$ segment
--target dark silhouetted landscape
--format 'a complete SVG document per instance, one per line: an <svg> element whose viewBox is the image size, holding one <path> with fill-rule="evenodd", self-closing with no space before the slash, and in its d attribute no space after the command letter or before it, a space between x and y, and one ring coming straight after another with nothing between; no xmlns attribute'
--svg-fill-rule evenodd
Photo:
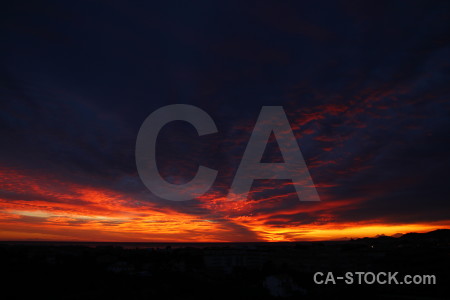
<svg viewBox="0 0 450 300"><path fill-rule="evenodd" d="M450 230L443 229L427 233L409 233L399 237L382 236L344 241L284 243L194 243L190 244L115 243L32 242L1 242L0 253L3 292L9 296L3 299L24 299L30 295L44 299L214 299L222 298L235 299L320 299L343 298L349 293L359 296L363 299L446 299L449 294ZM348 272L398 272L402 274L433 274L437 277L436 285L403 285L357 284L347 285L341 281L334 284L320 285L313 283L313 273L319 272L341 274Z"/></svg>

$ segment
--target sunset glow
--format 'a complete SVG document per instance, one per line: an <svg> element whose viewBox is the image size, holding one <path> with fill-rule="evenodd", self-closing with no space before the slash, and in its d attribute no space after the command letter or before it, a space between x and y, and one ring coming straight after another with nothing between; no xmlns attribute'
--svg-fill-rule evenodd
<svg viewBox="0 0 450 300"><path fill-rule="evenodd" d="M173 242L294 241L337 240L430 231L450 226L448 185L450 120L449 60L450 54L447 4L409 3L370 4L350 1L322 3L297 1L276 4L204 3L172 6L153 2L138 4L109 1L84 5L78 2L38 3L24 4L11 2L3 17L6 31L0 73L0 240L155 241ZM208 180L195 181L198 170L207 170ZM177 190L173 199L169 199L170 189Z"/></svg>
<svg viewBox="0 0 450 300"><path fill-rule="evenodd" d="M349 205L358 201L325 201L314 207L300 208L289 211L277 211L269 213L253 215L252 211L258 206L275 207L281 199L262 199L256 202L231 201L218 197L202 199L201 206L207 209L211 216L209 219L200 215L186 214L175 209L161 208L150 202L138 201L132 195L122 194L114 191L64 182L42 175L32 175L9 169L2 169L1 182L5 192L17 195L13 201L4 198L0 199L2 208L0 214L0 240L40 240L75 241L186 242L299 241L335 240L375 236L381 234L389 235L412 232L422 232L448 227L450 222L440 222L424 224L391 224L380 221L372 224L365 222L332 222L320 224L297 225L293 224L275 225L267 224L270 217L277 215L279 219L284 215L294 214L309 211L322 211L326 209L338 209ZM327 218L332 221L334 215L330 214Z"/></svg>

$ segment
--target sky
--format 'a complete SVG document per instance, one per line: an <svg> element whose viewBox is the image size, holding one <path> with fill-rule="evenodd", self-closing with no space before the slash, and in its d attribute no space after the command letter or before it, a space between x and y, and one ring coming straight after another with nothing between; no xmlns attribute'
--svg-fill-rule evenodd
<svg viewBox="0 0 450 300"><path fill-rule="evenodd" d="M0 240L116 241L121 242L223 242L333 240L426 231L450 227L449 159L450 133L450 3L446 1L281 1L272 2L212 1L186 2L74 1L10 1L1 9L0 109ZM283 106L321 200L317 202L300 201L290 180L256 179L246 201L230 201L226 198L262 106ZM191 181L200 164L219 171L216 181L207 193L189 201L172 201L156 197L142 182L136 168L135 151L137 134L144 120L155 110L170 104L190 104L208 112L219 132L201 137L188 122L174 121L164 126L158 136L156 150L158 170L169 183L181 184ZM261 162L284 162L275 138L271 136Z"/></svg>

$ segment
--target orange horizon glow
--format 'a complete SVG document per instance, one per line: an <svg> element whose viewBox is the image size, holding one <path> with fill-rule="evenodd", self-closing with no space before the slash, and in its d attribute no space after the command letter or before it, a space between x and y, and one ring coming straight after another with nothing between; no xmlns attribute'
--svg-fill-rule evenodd
<svg viewBox="0 0 450 300"><path fill-rule="evenodd" d="M386 235L404 234L410 232L425 232L450 227L450 220L429 223L391 224L380 220L369 222L332 222L332 215L321 216L325 221L320 224L290 225L288 221L283 225L268 224L266 220L270 217L276 217L281 213L287 215L309 210L315 212L316 207L305 207L295 210L252 215L253 205L265 205L273 208L274 199L258 202L229 202L219 195L204 197L199 207L210 212L210 215L196 215L183 212L148 201L138 201L133 196L106 189L61 181L48 176L29 174L25 172L2 168L0 172L0 180L2 192L16 195L12 200L0 195L0 241L23 241L27 240L54 241L138 242L257 242L338 240ZM321 205L331 210L343 209L361 201L361 199L331 200L325 199Z"/></svg>

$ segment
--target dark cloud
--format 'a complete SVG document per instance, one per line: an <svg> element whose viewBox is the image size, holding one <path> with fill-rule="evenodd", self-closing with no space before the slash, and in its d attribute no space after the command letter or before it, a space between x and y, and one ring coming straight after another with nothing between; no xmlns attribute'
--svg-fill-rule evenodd
<svg viewBox="0 0 450 300"><path fill-rule="evenodd" d="M0 151L0 162L2 167L72 183L107 189L128 195L140 203L153 203L157 206L217 221L240 236L255 240L259 238L256 233L230 219L243 215L266 216L265 224L276 227L285 224L323 224L328 222L375 221L383 220L390 223L427 222L449 219L445 214L449 209L447 179L450 127L450 60L450 5L444 1L411 1L407 3L387 1L292 2L254 5L230 2L219 4L208 2L175 6L118 2L61 3L10 2L2 13L3 41L0 75L1 79L0 130L3 142ZM222 201L228 191L262 105L283 105L322 199L321 204L300 203L290 182L255 182L247 207L233 208ZM145 189L136 172L134 155L137 132L144 119L157 108L174 103L193 104L208 112L216 122L219 133L199 138L193 127L184 122L174 122L163 129L158 140L158 167L168 181L183 182L190 180L200 164L219 170L215 186L208 194L195 200L178 203L158 199ZM12 191L2 188L2 199L57 202L57 198L25 191ZM281 161L276 140L272 138L266 150L265 160Z"/></svg>

